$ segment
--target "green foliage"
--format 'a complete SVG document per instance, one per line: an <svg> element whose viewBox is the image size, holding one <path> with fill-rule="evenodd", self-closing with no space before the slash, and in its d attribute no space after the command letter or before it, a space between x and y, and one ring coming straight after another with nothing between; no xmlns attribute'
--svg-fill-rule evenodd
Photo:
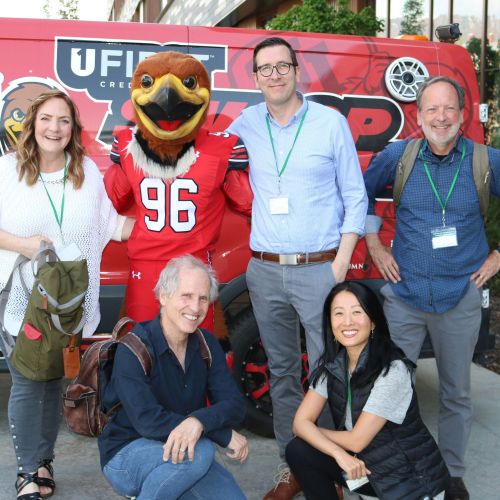
<svg viewBox="0 0 500 500"><path fill-rule="evenodd" d="M400 29L400 34L422 35L423 27L422 23L423 19L423 11L422 0L405 0L403 7L403 15L401 24Z"/></svg>
<svg viewBox="0 0 500 500"><path fill-rule="evenodd" d="M266 29L289 31L299 31L323 33L331 33L373 36L383 29L383 22L375 16L374 8L368 7L364 8L361 12L355 13L347 7L348 0L338 0L336 7L331 6L326 0L303 0L303 4L294 6L285 13L277 16L269 21L266 25Z"/></svg>
<svg viewBox="0 0 500 500"><path fill-rule="evenodd" d="M47 18L72 19L79 19L78 14L79 0L57 0L58 5L56 15L51 15L52 10L53 12L55 0L46 0L46 1L43 7L44 12Z"/></svg>
<svg viewBox="0 0 500 500"><path fill-rule="evenodd" d="M485 73L485 99L489 106L489 119L485 126L485 142L493 147L500 148L500 53L493 48L488 42L486 48ZM467 42L466 47L470 54L475 68L478 85L480 84L480 68L481 46L481 38L473 37Z"/></svg>

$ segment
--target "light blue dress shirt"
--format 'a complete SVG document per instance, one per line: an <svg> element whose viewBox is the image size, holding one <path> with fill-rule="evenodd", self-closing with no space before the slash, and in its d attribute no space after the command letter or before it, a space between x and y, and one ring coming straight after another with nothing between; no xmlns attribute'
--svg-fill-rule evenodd
<svg viewBox="0 0 500 500"><path fill-rule="evenodd" d="M250 244L251 250L278 253L316 252L338 247L343 233L356 233L363 236L367 206L367 198L360 166L351 133L345 118L337 111L317 103L308 101L300 94L303 104L287 125L282 126L271 117L264 102L245 109L227 130L242 139L248 151L250 167L250 182L254 195ZM288 214L271 215L270 200L278 197L288 197ZM279 179L278 175L293 144L301 119L307 113L286 167ZM276 162L266 122L268 116L276 154Z"/></svg>

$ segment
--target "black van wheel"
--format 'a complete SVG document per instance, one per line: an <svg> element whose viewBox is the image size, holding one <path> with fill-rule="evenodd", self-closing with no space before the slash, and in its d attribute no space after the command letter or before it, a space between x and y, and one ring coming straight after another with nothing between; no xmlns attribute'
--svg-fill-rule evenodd
<svg viewBox="0 0 500 500"><path fill-rule="evenodd" d="M269 373L266 355L259 336L259 332L252 308L248 307L237 315L230 327L230 341L233 354L232 370L235 381L245 397L247 408L247 414L244 426L249 430L264 437L274 437L272 414L272 404L269 389Z"/></svg>
<svg viewBox="0 0 500 500"><path fill-rule="evenodd" d="M272 405L270 394L269 373L267 357L260 339L258 328L251 305L238 314L230 326L230 340L233 356L232 369L235 380L245 397L247 405L247 415L245 423L245 427L249 430L264 437L274 437ZM306 391L307 388L307 377L308 369L304 338L302 335L302 383Z"/></svg>

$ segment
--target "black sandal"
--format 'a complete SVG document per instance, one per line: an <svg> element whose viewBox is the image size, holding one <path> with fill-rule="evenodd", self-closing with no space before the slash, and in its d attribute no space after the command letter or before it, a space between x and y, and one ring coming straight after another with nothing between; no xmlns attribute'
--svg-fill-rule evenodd
<svg viewBox="0 0 500 500"><path fill-rule="evenodd" d="M24 488L29 484L33 483L37 483L37 473L18 473L16 482L15 483L15 487L18 495L19 495L20 491ZM17 495L17 500L42 500L42 497L39 492L31 492L33 493L28 493L18 496Z"/></svg>
<svg viewBox="0 0 500 500"><path fill-rule="evenodd" d="M55 481L54 481L53 477L54 475L52 463L52 459L45 459L39 464L39 468L45 468L53 478L51 478L40 477L37 472L35 480L39 487L43 487L50 488L52 492L45 494L40 494L41 498L44 499L49 497L53 495L56 487Z"/></svg>

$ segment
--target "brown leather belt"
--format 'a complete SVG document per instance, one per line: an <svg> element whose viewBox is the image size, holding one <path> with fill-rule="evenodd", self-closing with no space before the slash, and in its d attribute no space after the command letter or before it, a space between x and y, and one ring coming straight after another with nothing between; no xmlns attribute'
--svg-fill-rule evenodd
<svg viewBox="0 0 500 500"><path fill-rule="evenodd" d="M337 252L337 248L320 252L285 254L277 254L265 252L252 251L251 253L252 257L261 260L275 262L284 265L296 265L321 262L332 261L335 259Z"/></svg>

